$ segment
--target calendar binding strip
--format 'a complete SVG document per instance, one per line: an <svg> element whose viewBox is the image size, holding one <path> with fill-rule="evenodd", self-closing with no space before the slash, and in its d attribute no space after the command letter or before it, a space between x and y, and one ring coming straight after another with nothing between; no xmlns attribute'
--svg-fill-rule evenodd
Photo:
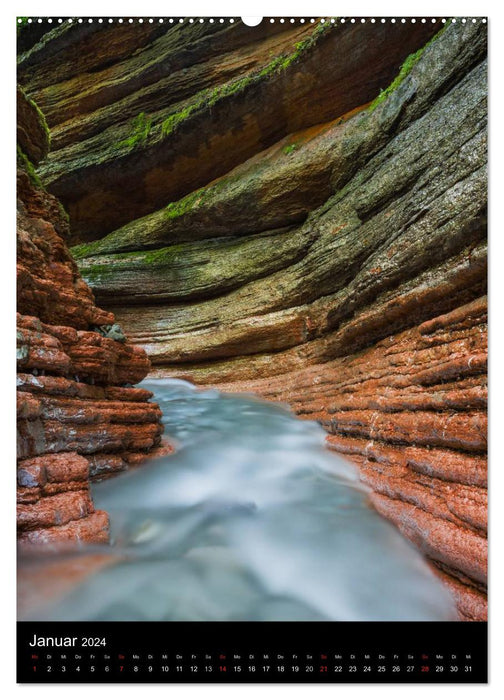
<svg viewBox="0 0 504 700"><path fill-rule="evenodd" d="M50 17L17 17L17 25L48 22L50 24L75 23L79 24L96 22L100 24L107 23L132 24L136 22L140 24L146 22L151 24L155 22L162 23L167 22L172 24L177 22L181 24L186 22L190 24L207 22L212 23L216 22L223 23L228 22L232 24L241 18L214 18L208 17L190 18L182 17L178 18L158 17L137 17L133 18L113 17L102 18L98 17L77 18L73 17L64 18ZM346 17L311 19L297 17L285 18L271 18L262 20L271 23L283 23L287 22L294 23L298 22L302 24L306 22L313 23L319 21L322 25L326 22L343 24L347 22L354 23L389 23L393 24L398 23L404 24L408 22L415 23L419 21L423 23L430 22L434 23L439 22L444 24L448 22L455 23L460 22L464 24L468 22L476 23L478 22L487 23L487 17L440 18L412 17L394 17L366 18Z"/></svg>

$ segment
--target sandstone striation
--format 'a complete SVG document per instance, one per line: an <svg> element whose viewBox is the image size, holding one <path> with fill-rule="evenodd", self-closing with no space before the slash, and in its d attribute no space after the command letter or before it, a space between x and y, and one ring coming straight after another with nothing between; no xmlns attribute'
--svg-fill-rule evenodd
<svg viewBox="0 0 504 700"><path fill-rule="evenodd" d="M448 313L389 337L360 352L275 377L231 383L219 387L228 391L252 391L272 400L288 402L301 417L320 421L329 433L328 446L351 459L359 468L362 480L372 488L371 500L379 511L394 522L432 561L455 596L461 616L466 620L486 618L487 532L487 421L486 352L487 334L486 297L481 297Z"/></svg>
<svg viewBox="0 0 504 700"><path fill-rule="evenodd" d="M373 98L393 78L397 67L407 55L421 46L436 30L432 25L396 26L392 31L382 26L284 25L264 23L257 27L187 24L168 27L163 34L124 58L123 49L117 51L124 27L96 30L100 36L105 30L110 43L104 42L96 57L87 51L92 37L79 41L72 30L60 28L46 35L42 50L35 47L19 58L20 79L44 113L53 134L53 150L41 173L50 190L64 202L72 222L72 240L93 240L141 215L148 214L217 177L288 134L339 115ZM46 70L51 55L61 55L62 67L59 80ZM75 66L74 56L83 46L84 56ZM136 41L143 41L146 30L142 30ZM63 45L73 39L72 51ZM361 50L352 50L357 39Z"/></svg>
<svg viewBox="0 0 504 700"><path fill-rule="evenodd" d="M319 421L328 431L328 445L356 463L374 506L423 550L457 602L462 619L474 620L486 617L486 448L487 276L486 27L482 22L420 23L412 24L262 24L256 28L202 24L141 28L79 27L54 29L21 55L19 65L28 96L40 104L51 130L52 152L37 171L50 192L59 197L70 214L72 253L103 311L98 311L72 265L62 314L74 311L83 321L70 336L58 330L64 316L41 312L52 307L51 264L41 279L25 284L26 306L22 324L23 367L44 371L49 355L58 369L44 386L44 403L32 387L23 408L34 426L22 439L35 445L38 424L48 436L55 411L77 424L72 451L88 440L94 426L85 410L77 427L81 403L108 383L121 383L133 351L96 339L90 327L118 321L131 340L147 350L155 375L178 377L231 390L248 390L289 403L301 417ZM118 445L127 430L115 402L138 403L138 415L151 415L139 397L92 395L102 420L111 422ZM121 446L133 453L146 435L138 427ZM111 380L95 368L107 355ZM107 449L99 448L93 458L97 474Z"/></svg>
<svg viewBox="0 0 504 700"><path fill-rule="evenodd" d="M154 365L198 382L214 382L260 374L277 374L280 356L282 371L327 359L366 346L383 336L451 309L483 294L486 286L486 130L485 40L481 27L462 28L449 27L423 51L410 72L390 95L373 106L291 138L261 153L206 188L190 194L174 206L131 223L96 242L73 249L85 279L92 285L100 301L110 308L135 341L145 347Z"/></svg>
<svg viewBox="0 0 504 700"><path fill-rule="evenodd" d="M18 464L17 487L19 540L24 545L57 545L83 542L102 543L108 541L108 515L95 510L89 490L90 479L126 469L142 460L161 440L160 409L150 401L151 392L131 386L145 377L151 365L143 349L106 337L102 329L115 321L113 314L96 307L92 292L82 279L64 241L69 231L64 209L40 184L30 159L35 161L44 154L44 129L36 109L19 90L18 95L22 125L18 159L17 365Z"/></svg>

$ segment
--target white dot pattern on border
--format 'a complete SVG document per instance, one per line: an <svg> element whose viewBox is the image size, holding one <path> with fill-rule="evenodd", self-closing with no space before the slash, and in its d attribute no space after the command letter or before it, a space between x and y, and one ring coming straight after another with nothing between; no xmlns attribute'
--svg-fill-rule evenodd
<svg viewBox="0 0 504 700"><path fill-rule="evenodd" d="M81 24L85 22L92 24L95 21L101 24L105 22L111 24L115 22L122 24L127 23L132 24L136 22L142 24L146 21L151 24L156 20L153 18L147 18L139 17L126 19L118 17L103 18L93 17L88 18L78 18L77 23ZM27 18L17 17L17 24L29 23L30 24L35 22L40 24L45 21L51 24L55 21L61 23L65 21L70 24L74 23L74 18L68 18L65 20L62 18L42 17L38 18ZM319 23L323 24L329 20L332 24L339 22L343 24L349 21L353 24L359 21L363 24L369 22L375 24L377 18L358 18L352 17L348 18L343 17L339 18L321 18ZM393 25L399 21L403 24L410 22L413 24L417 22L418 18L413 17L407 18L386 17L379 20L383 24L389 22ZM178 23L183 23L187 21L191 24L197 22L201 24L206 22L214 23L217 19L208 17L203 17L199 18L178 18ZM299 17L287 18L275 18L271 17L268 22L272 23L279 22L283 24L288 21L292 24L298 22L303 24L308 20ZM450 22L455 23L458 21L465 24L469 21L476 24L478 20L487 24L487 19L483 17L478 18L452 18ZM448 20L446 18L424 18L419 19L423 24L430 20L433 24L439 21L445 24ZM249 25L240 18L221 18L217 21L224 23L227 21L232 24L238 19L248 26L258 26L256 25ZM159 17L157 21L162 24L166 19ZM168 23L174 23L174 18L168 18ZM315 19L311 17L308 21L315 24Z"/></svg>

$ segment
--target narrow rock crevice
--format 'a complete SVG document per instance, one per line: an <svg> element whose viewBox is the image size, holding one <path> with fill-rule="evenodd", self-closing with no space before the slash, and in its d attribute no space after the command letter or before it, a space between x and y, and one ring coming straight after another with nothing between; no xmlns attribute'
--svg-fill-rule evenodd
<svg viewBox="0 0 504 700"><path fill-rule="evenodd" d="M95 513L85 487L90 478L107 476L135 464L160 443L159 410L146 391L131 387L146 375L179 378L229 391L252 391L269 400L287 402L299 417L317 421L327 430L327 446L354 462L376 508L422 551L455 599L462 620L486 618L487 412L487 93L486 26L480 22L437 23L273 25L265 22L255 28L204 24L58 28L24 44L19 62L21 118L19 130L19 278L20 526L23 539L62 537L106 538L106 515ZM95 330L117 323L128 342L119 342ZM71 453L68 474L57 460Z"/></svg>

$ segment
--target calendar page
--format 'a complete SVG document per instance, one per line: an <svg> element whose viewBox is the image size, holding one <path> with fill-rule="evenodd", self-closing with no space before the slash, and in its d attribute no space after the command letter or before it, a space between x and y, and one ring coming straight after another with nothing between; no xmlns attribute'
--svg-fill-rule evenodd
<svg viewBox="0 0 504 700"><path fill-rule="evenodd" d="M487 24L486 17L378 16L193 17L187 16L17 16L17 407L18 683L486 683L487 673Z"/></svg>

